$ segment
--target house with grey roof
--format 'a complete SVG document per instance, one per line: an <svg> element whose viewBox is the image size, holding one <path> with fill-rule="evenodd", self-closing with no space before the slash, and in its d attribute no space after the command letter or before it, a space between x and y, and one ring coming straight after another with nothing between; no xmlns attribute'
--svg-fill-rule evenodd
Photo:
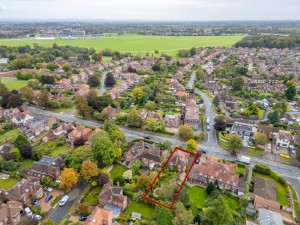
<svg viewBox="0 0 300 225"><path fill-rule="evenodd" d="M46 131L49 131L57 121L55 117L53 116L50 117L46 115L40 114L38 114L34 117L35 118L28 123L27 122L27 127L30 128L31 132L36 136L37 136Z"/></svg>
<svg viewBox="0 0 300 225"><path fill-rule="evenodd" d="M256 131L257 133L257 128L253 125L246 123L238 122L234 122L234 123L230 131L231 134L236 134L246 139L246 137L248 137L253 136Z"/></svg>
<svg viewBox="0 0 300 225"><path fill-rule="evenodd" d="M259 211L259 215L257 219L258 224L261 225L284 225L281 214L277 212L275 212L262 208L261 208L257 211Z"/></svg>

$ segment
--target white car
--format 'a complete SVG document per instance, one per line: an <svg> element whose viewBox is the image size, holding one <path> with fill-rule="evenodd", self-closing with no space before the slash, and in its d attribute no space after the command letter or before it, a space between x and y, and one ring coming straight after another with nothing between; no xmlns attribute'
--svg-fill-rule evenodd
<svg viewBox="0 0 300 225"><path fill-rule="evenodd" d="M64 197L60 200L59 205L59 206L63 206L65 204L69 198L69 197L70 196L67 195L63 196Z"/></svg>
<svg viewBox="0 0 300 225"><path fill-rule="evenodd" d="M270 149L271 149L271 145L272 144L268 143L267 148Z"/></svg>
<svg viewBox="0 0 300 225"><path fill-rule="evenodd" d="M26 214L28 217L32 217L33 215L33 214L29 207L26 207L24 210Z"/></svg>
<svg viewBox="0 0 300 225"><path fill-rule="evenodd" d="M49 187L45 187L44 190L50 193L53 191L53 188Z"/></svg>
<svg viewBox="0 0 300 225"><path fill-rule="evenodd" d="M32 217L32 218L38 220L39 222L42 218L42 216L37 214L34 214Z"/></svg>

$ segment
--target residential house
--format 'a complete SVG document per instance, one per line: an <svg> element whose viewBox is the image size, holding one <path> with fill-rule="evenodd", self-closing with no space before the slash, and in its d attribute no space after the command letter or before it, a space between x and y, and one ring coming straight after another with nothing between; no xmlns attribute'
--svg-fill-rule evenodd
<svg viewBox="0 0 300 225"><path fill-rule="evenodd" d="M175 150L175 151L169 160L168 165L169 163L170 168L172 168L172 170L175 166L177 167L179 172L182 173L186 171L189 160L191 155L190 154L180 150Z"/></svg>
<svg viewBox="0 0 300 225"><path fill-rule="evenodd" d="M35 178L29 178L27 179L23 179L12 188L8 190L0 190L0 196L1 196L11 201L18 201L24 203L31 203L31 197L38 199L42 198L44 193L42 185L40 183L39 179Z"/></svg>
<svg viewBox="0 0 300 225"><path fill-rule="evenodd" d="M199 129L200 122L199 115L199 110L195 99L188 99L185 104L184 117L184 124L186 124L190 126L196 131Z"/></svg>
<svg viewBox="0 0 300 225"><path fill-rule="evenodd" d="M178 102L185 102L188 97L188 93L187 93L184 91L179 91L175 93L176 99L177 97Z"/></svg>
<svg viewBox="0 0 300 225"><path fill-rule="evenodd" d="M254 190L253 194L261 197L268 200L276 201L277 193L278 191L276 187L276 183L274 181L262 178L255 176L254 179Z"/></svg>
<svg viewBox="0 0 300 225"><path fill-rule="evenodd" d="M21 112L20 110L20 112L13 115L11 121L14 125L20 126L24 126L30 121L33 119L34 119L34 117L30 111L28 110Z"/></svg>
<svg viewBox="0 0 300 225"><path fill-rule="evenodd" d="M73 130L73 125L68 123L65 123L61 125L54 130L53 133L55 137L58 137L63 135L64 136L66 135Z"/></svg>
<svg viewBox="0 0 300 225"><path fill-rule="evenodd" d="M28 122L27 125L27 126L35 136L37 136L46 131L49 131L57 121L56 117L52 116L50 117L46 115L40 114L36 114L38 115L35 115L34 119Z"/></svg>
<svg viewBox="0 0 300 225"><path fill-rule="evenodd" d="M60 171L63 166L65 166L65 162L62 158L43 155L41 159L39 161L35 161L32 166L31 168L25 169L22 173L27 175L28 176L40 178L44 176L46 176L54 180L54 179L58 179L60 175Z"/></svg>
<svg viewBox="0 0 300 225"><path fill-rule="evenodd" d="M142 163L150 167L149 168L151 171L154 167L159 166L160 166L163 160L163 159L160 148L157 147L153 145L151 145L148 149L141 157L141 159Z"/></svg>
<svg viewBox="0 0 300 225"><path fill-rule="evenodd" d="M139 142L134 143L125 154L125 156L126 164L129 165L132 163L139 157L144 153L145 147L145 143L143 141L139 141Z"/></svg>
<svg viewBox="0 0 300 225"><path fill-rule="evenodd" d="M254 135L254 134L257 130L257 128L253 125L245 123L239 122L234 122L234 123L231 129L230 133L233 134L237 134L241 136L242 137L247 138L245 137L249 138L249 137Z"/></svg>
<svg viewBox="0 0 300 225"><path fill-rule="evenodd" d="M262 208L261 208L258 210L259 212L257 220L257 223L260 225L284 225L281 214L277 212L275 212Z"/></svg>
<svg viewBox="0 0 300 225"><path fill-rule="evenodd" d="M14 225L19 223L21 218L21 214L23 211L23 207L22 203L15 201L7 201L9 202L0 204L0 224L3 225Z"/></svg>
<svg viewBox="0 0 300 225"><path fill-rule="evenodd" d="M281 207L279 203L275 201L271 200L268 200L256 195L254 197L254 208L257 210L259 210L259 208L264 208L272 211L279 212Z"/></svg>
<svg viewBox="0 0 300 225"><path fill-rule="evenodd" d="M117 114L121 112L121 109L119 108L114 108L109 105L108 107L107 105L107 107L103 109L101 113L106 113L108 118L108 119L115 120L117 115Z"/></svg>
<svg viewBox="0 0 300 225"><path fill-rule="evenodd" d="M114 217L113 211L102 208L101 208L97 206L89 216L85 222L84 221L83 225L113 225L113 221Z"/></svg>
<svg viewBox="0 0 300 225"><path fill-rule="evenodd" d="M17 108L12 108L8 109L4 109L3 114L3 118L8 119L9 119L9 120L13 118L13 116L20 113L21 111Z"/></svg>
<svg viewBox="0 0 300 225"><path fill-rule="evenodd" d="M258 131L256 131L262 133L266 134L266 135L270 140L277 137L279 130L279 128L277 128L272 125L267 126L263 125L261 125L258 127Z"/></svg>
<svg viewBox="0 0 300 225"><path fill-rule="evenodd" d="M148 114L148 112L144 109L143 109L139 111L139 115L143 118L141 119L146 119Z"/></svg>
<svg viewBox="0 0 300 225"><path fill-rule="evenodd" d="M84 84L77 84L79 85L75 85L75 89L76 91L75 96L79 96L77 95L82 96L87 95L90 90L89 86Z"/></svg>
<svg viewBox="0 0 300 225"><path fill-rule="evenodd" d="M158 122L160 122L163 118L162 117L162 113L158 111L156 112L150 112L147 114L147 118L152 118L156 120Z"/></svg>
<svg viewBox="0 0 300 225"><path fill-rule="evenodd" d="M91 128L87 128L82 126L79 126L75 128L68 134L68 139L71 141L73 141L77 139L82 137L85 141L87 141L91 135L92 134L92 130Z"/></svg>
<svg viewBox="0 0 300 225"><path fill-rule="evenodd" d="M239 103L235 101L225 101L225 108L233 111L238 111L239 109Z"/></svg>
<svg viewBox="0 0 300 225"><path fill-rule="evenodd" d="M290 141L292 137L291 133L288 131L283 130L279 130L278 134L276 138L276 145L281 147L288 148L290 144Z"/></svg>
<svg viewBox="0 0 300 225"><path fill-rule="evenodd" d="M179 127L180 121L180 116L181 118L180 114L177 114L173 115L166 115L165 118L165 126L168 127L175 127L175 128Z"/></svg>
<svg viewBox="0 0 300 225"><path fill-rule="evenodd" d="M228 190L234 192L238 192L239 188L238 187L239 182L239 178L236 172L236 164L219 162L211 158L206 157L202 157L200 161L201 162L202 160L202 163L198 165L196 163L195 165L192 169L188 177L189 181L201 184L206 186L209 182L217 183L218 187L222 189Z"/></svg>
<svg viewBox="0 0 300 225"><path fill-rule="evenodd" d="M128 197L123 194L123 187L121 187L117 185L113 185L110 183L106 183L103 187L101 192L98 197L99 199L99 206L103 208L108 209L114 212L114 218L118 217L121 213L123 211L124 211L127 205L127 198Z"/></svg>

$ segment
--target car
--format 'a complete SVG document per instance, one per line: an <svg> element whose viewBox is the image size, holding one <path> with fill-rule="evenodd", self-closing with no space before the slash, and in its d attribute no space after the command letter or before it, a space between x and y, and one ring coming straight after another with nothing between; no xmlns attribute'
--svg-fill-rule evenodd
<svg viewBox="0 0 300 225"><path fill-rule="evenodd" d="M291 152L292 154L296 154L296 150L293 149Z"/></svg>
<svg viewBox="0 0 300 225"><path fill-rule="evenodd" d="M67 195L63 196L64 197L60 200L59 205L59 206L63 206L65 204L69 198L69 197L70 196Z"/></svg>
<svg viewBox="0 0 300 225"><path fill-rule="evenodd" d="M276 150L278 150L279 152L280 148L279 146L278 146L276 146Z"/></svg>
<svg viewBox="0 0 300 225"><path fill-rule="evenodd" d="M207 125L207 131L211 130L210 129L209 125L208 127Z"/></svg>
<svg viewBox="0 0 300 225"><path fill-rule="evenodd" d="M200 160L200 158L198 157L195 162L195 164L199 164Z"/></svg>
<svg viewBox="0 0 300 225"><path fill-rule="evenodd" d="M229 154L232 156L237 156L237 152L233 151Z"/></svg>
<svg viewBox="0 0 300 225"><path fill-rule="evenodd" d="M146 139L150 139L150 136L147 135L143 137Z"/></svg>
<svg viewBox="0 0 300 225"><path fill-rule="evenodd" d="M206 154L207 152L205 150L201 150L203 154Z"/></svg>
<svg viewBox="0 0 300 225"><path fill-rule="evenodd" d="M39 222L42 218L42 216L37 214L34 214L32 217L32 218L38 220Z"/></svg>
<svg viewBox="0 0 300 225"><path fill-rule="evenodd" d="M24 210L26 214L28 217L32 217L33 215L33 214L29 207L26 207Z"/></svg>
<svg viewBox="0 0 300 225"><path fill-rule="evenodd" d="M39 206L40 204L40 202L38 201L32 201L32 205L36 205Z"/></svg>
<svg viewBox="0 0 300 225"><path fill-rule="evenodd" d="M268 143L267 148L270 149L271 149L271 145L272 144Z"/></svg>
<svg viewBox="0 0 300 225"><path fill-rule="evenodd" d="M53 196L50 194L51 195L47 195L44 201L47 202L49 202L52 198Z"/></svg>
<svg viewBox="0 0 300 225"><path fill-rule="evenodd" d="M80 216L79 221L86 221L88 217L89 216Z"/></svg>
<svg viewBox="0 0 300 225"><path fill-rule="evenodd" d="M50 193L53 191L53 188L49 187L45 187L44 190Z"/></svg>

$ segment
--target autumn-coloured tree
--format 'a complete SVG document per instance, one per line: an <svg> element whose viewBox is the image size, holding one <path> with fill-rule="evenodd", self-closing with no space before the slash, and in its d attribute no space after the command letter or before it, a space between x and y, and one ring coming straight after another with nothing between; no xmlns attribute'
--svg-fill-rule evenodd
<svg viewBox="0 0 300 225"><path fill-rule="evenodd" d="M195 140L193 139L189 139L191 140L188 140L186 144L186 148L187 150L192 152L196 152L198 148L197 149L197 144Z"/></svg>
<svg viewBox="0 0 300 225"><path fill-rule="evenodd" d="M144 98L145 94L143 91L143 89L139 87L135 87L133 90L132 94L132 98L135 103L137 104L142 103L142 102Z"/></svg>
<svg viewBox="0 0 300 225"><path fill-rule="evenodd" d="M179 125L178 132L179 137L185 140L193 139L195 135L194 136L193 128L192 130L191 126L187 125L181 125L180 127Z"/></svg>
<svg viewBox="0 0 300 225"><path fill-rule="evenodd" d="M61 184L60 184L63 189L68 191L72 189L78 181L79 175L76 171L75 169L71 168L64 168L64 169L61 173Z"/></svg>
<svg viewBox="0 0 300 225"><path fill-rule="evenodd" d="M82 177L87 181L90 182L91 180L99 175L99 170L96 164L90 161L91 160L87 160L82 163L81 173L80 171Z"/></svg>

